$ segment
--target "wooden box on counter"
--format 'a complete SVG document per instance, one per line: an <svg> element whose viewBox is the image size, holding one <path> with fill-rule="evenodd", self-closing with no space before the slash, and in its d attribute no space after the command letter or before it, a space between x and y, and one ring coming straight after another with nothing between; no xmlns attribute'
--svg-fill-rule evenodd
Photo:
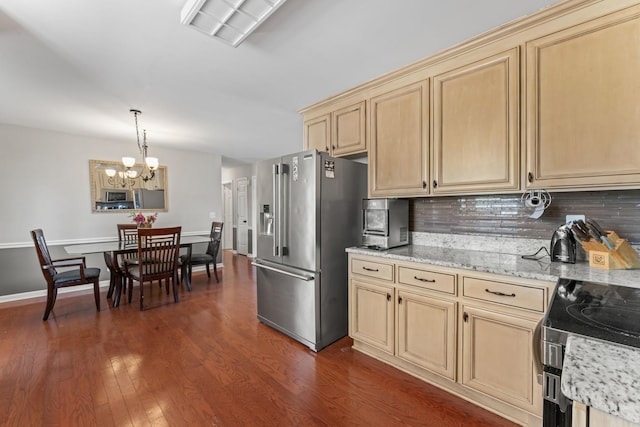
<svg viewBox="0 0 640 427"><path fill-rule="evenodd" d="M607 237L614 247L613 250L608 249L604 243L593 240L586 242L581 242L584 249L588 252L589 258L589 263L591 267L605 269L625 269L640 268L640 261L637 253L631 246L626 239L622 239L613 231L606 231Z"/></svg>

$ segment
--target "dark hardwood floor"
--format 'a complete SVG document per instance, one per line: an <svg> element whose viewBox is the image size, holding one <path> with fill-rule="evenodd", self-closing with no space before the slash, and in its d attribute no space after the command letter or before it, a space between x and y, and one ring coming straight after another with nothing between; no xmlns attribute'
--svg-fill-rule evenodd
<svg viewBox="0 0 640 427"><path fill-rule="evenodd" d="M48 322L42 322L44 299L0 304L0 426L360 426L513 426L510 422L351 349L351 339L345 338L316 353L257 321L254 271L248 259L225 251L219 284L202 273L194 273L193 292L180 291L180 302L176 304L155 286L149 294L145 291L145 304L155 307L139 312L137 289L132 304L123 303L115 309L108 305L104 289L102 311L96 313L92 294L60 295Z"/></svg>

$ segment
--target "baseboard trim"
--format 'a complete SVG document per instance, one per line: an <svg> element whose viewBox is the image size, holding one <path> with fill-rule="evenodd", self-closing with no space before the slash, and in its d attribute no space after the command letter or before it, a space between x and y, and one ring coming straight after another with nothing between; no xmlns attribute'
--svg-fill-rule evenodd
<svg viewBox="0 0 640 427"><path fill-rule="evenodd" d="M18 293L0 296L0 304L38 298L46 298L47 294L46 288L41 290ZM83 292L92 290L93 286L89 284L58 289L58 294L65 294ZM108 289L109 285L109 280L104 280L99 282L100 289ZM195 272L206 270L204 265L200 266L195 266L192 271ZM219 263L215 266L219 269L223 267L223 263Z"/></svg>
<svg viewBox="0 0 640 427"><path fill-rule="evenodd" d="M46 298L47 294L46 288L41 290L33 291L0 296L0 304L30 299L42 298L42 297ZM94 287L90 284L86 285L83 285L66 288L62 288L58 290L58 295L88 291L91 291ZM109 280L98 282L101 289L109 287Z"/></svg>

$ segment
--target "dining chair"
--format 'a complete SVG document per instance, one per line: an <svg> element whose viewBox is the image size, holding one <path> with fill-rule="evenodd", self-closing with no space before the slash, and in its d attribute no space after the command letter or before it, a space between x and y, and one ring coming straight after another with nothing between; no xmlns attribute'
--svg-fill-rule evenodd
<svg viewBox="0 0 640 427"><path fill-rule="evenodd" d="M166 228L138 228L138 244L137 259L134 264L125 259L126 271L128 282L128 299L131 303L132 297L133 281L140 282L140 311L144 310L144 283L149 282L165 280L167 296L169 292L169 281L172 282L174 301L178 302L177 284L178 276L178 261L181 227L170 227Z"/></svg>
<svg viewBox="0 0 640 427"><path fill-rule="evenodd" d="M110 298L116 288L116 281L120 281L122 292L126 292L127 286L125 260L128 260L129 264L135 263L138 255L137 253L118 254L116 259L117 267L113 265L113 255L105 252L104 256L104 260L111 275L109 282L109 290L107 293L107 298ZM138 241L138 226L135 224L116 224L118 231L118 241L126 244L135 245Z"/></svg>
<svg viewBox="0 0 640 427"><path fill-rule="evenodd" d="M46 321L56 301L58 288L89 284L93 284L94 297L97 311L100 311L99 284L100 268L87 268L85 257L75 257L52 260L42 229L31 230L31 234L35 247L42 272L47 283L47 300L43 320ZM58 268L66 270L58 272Z"/></svg>
<svg viewBox="0 0 640 427"><path fill-rule="evenodd" d="M119 241L127 243L136 243L138 239L137 226L136 224L117 224L118 233L118 237Z"/></svg>
<svg viewBox="0 0 640 427"><path fill-rule="evenodd" d="M214 222L211 223L210 239L205 253L188 254L180 256L181 268L181 276L188 274L189 280L191 280L192 268L195 265L205 265L208 278L211 278L209 265L213 264L214 275L217 283L219 283L219 279L217 271L217 257L221 242L223 222Z"/></svg>

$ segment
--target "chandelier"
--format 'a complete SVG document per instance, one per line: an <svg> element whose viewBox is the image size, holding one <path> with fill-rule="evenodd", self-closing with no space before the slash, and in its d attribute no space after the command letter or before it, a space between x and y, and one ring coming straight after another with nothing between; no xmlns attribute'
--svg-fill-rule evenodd
<svg viewBox="0 0 640 427"><path fill-rule="evenodd" d="M130 109L134 116L136 131L136 139L139 151L141 153L145 163L140 173L134 168L136 159L133 157L122 157L122 163L125 170L117 171L114 169L106 169L105 172L108 177L108 182L112 185L118 184L123 188L128 185L133 186L136 178L140 178L145 182L152 180L155 176L155 172L158 168L159 164L158 158L148 156L148 146L146 136L146 129L143 129L142 145L140 139L138 121L138 115L142 114L140 110L134 109ZM116 173L118 176L118 180L116 183Z"/></svg>

